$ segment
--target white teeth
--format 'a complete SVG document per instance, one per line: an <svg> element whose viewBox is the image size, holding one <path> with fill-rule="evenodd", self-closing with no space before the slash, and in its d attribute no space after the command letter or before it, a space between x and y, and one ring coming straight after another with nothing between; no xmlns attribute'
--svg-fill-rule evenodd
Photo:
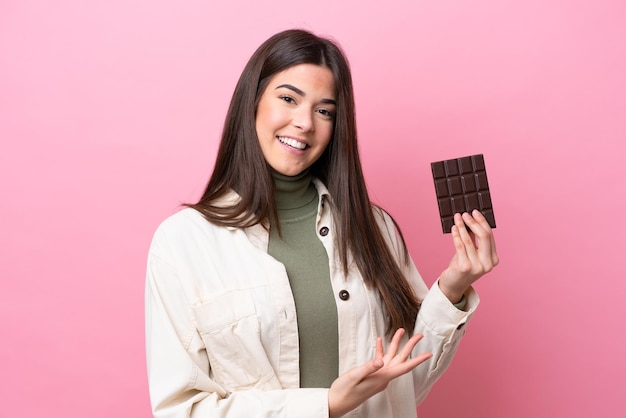
<svg viewBox="0 0 626 418"><path fill-rule="evenodd" d="M278 140L282 143L286 144L294 148L298 149L303 150L306 148L306 144L287 137L278 137Z"/></svg>

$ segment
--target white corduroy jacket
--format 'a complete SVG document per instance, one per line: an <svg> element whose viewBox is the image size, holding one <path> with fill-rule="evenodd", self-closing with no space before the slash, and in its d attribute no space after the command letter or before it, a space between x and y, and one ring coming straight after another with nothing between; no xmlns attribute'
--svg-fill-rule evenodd
<svg viewBox="0 0 626 418"><path fill-rule="evenodd" d="M148 378L153 415L160 418L259 417L328 418L328 388L299 389L299 349L295 307L287 275L282 264L267 254L268 232L260 225L245 229L218 227L208 222L195 210L187 208L171 216L160 225L154 235L148 257L145 307ZM440 292L437 281L429 291L411 260L405 271L416 294L423 302L416 321L414 332L424 334L414 353L431 352L434 356L413 371L392 381L387 388L351 412L345 417L398 418L416 417L416 407L450 363L471 316L478 304L478 295L470 288L466 294L466 310L459 310ZM322 182L314 180L320 197L317 219L318 236L328 252L333 292L336 296L338 319L340 374L374 358L375 339L385 334L385 320L381 303L376 293L366 287L356 267L344 275L335 250L332 200ZM388 215L379 210L378 223L398 260L403 260L402 244Z"/></svg>

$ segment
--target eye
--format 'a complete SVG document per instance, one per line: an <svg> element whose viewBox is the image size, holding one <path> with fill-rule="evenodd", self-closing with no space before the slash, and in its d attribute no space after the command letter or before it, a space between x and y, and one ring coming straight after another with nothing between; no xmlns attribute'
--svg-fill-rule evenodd
<svg viewBox="0 0 626 418"><path fill-rule="evenodd" d="M318 109L317 112L326 118L330 119L334 119L335 117L335 112L332 111L327 109L321 108L323 109Z"/></svg>
<svg viewBox="0 0 626 418"><path fill-rule="evenodd" d="M295 99L293 97L286 95L283 95L279 96L279 98L287 103L295 103Z"/></svg>

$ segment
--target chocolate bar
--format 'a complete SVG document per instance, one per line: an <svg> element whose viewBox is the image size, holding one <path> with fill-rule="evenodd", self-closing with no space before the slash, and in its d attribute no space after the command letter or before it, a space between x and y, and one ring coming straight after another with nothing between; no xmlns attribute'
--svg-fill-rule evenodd
<svg viewBox="0 0 626 418"><path fill-rule="evenodd" d="M454 213L470 212L476 208L483 214L492 228L496 226L483 155L478 154L459 158L440 161L431 163L433 177L443 232L449 234L454 223Z"/></svg>

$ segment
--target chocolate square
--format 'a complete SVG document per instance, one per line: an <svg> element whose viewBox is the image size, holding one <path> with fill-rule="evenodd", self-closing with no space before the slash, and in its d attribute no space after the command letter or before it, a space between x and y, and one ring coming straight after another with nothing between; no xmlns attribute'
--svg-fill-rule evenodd
<svg viewBox="0 0 626 418"><path fill-rule="evenodd" d="M474 209L481 211L492 228L496 227L495 219L492 205L483 154L474 155L431 163L431 167L443 232L449 234L454 223L453 217L455 213L470 212Z"/></svg>

